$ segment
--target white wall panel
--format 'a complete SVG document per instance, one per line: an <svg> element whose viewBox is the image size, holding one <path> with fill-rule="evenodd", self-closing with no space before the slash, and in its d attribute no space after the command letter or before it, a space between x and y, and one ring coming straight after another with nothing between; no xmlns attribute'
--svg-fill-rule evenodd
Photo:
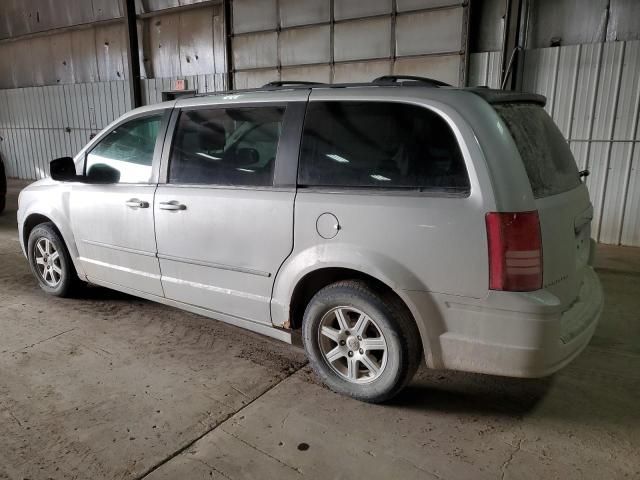
<svg viewBox="0 0 640 480"><path fill-rule="evenodd" d="M391 0L369 0L365 1L359 0L334 0L334 15L336 20L360 18L370 16L387 14L391 13L392 5Z"/></svg>
<svg viewBox="0 0 640 480"><path fill-rule="evenodd" d="M396 0L398 12L402 12L414 10L434 8L444 7L447 6L461 5L465 2L462 0Z"/></svg>
<svg viewBox="0 0 640 480"><path fill-rule="evenodd" d="M415 55L434 53L457 52L463 50L461 31L463 27L464 9L461 7L453 9L444 9L399 15L396 21L396 52L398 56Z"/></svg>
<svg viewBox="0 0 640 480"><path fill-rule="evenodd" d="M330 0L279 0L279 7L280 23L283 28L297 26L314 24L316 23L329 22L331 18L331 14Z"/></svg>
<svg viewBox="0 0 640 480"><path fill-rule="evenodd" d="M335 61L345 61L389 57L391 46L391 21L390 17L383 17L370 19L345 22L336 24L334 28L334 55Z"/></svg>
<svg viewBox="0 0 640 480"><path fill-rule="evenodd" d="M281 73L281 80L298 80L302 79L309 81L323 83L331 83L331 69L329 65L315 65L311 66L303 66L282 68Z"/></svg>
<svg viewBox="0 0 640 480"><path fill-rule="evenodd" d="M233 38L233 55L234 65L236 69L245 69L269 67L278 65L277 32L269 32L265 33L247 34Z"/></svg>
<svg viewBox="0 0 640 480"><path fill-rule="evenodd" d="M461 0L268 0L263 3L258 0L232 0L234 77L241 81L234 86L239 87L262 85L266 79L291 78L292 74L310 75L314 78L301 77L296 80L326 80L326 72L330 71L329 82L368 81L378 76L393 73L430 75L456 85L465 84L468 39L466 34L469 3ZM255 81L250 80L253 71L257 77ZM313 66L318 65L315 69L297 68Z"/></svg>
<svg viewBox="0 0 640 480"><path fill-rule="evenodd" d="M253 32L276 29L278 24L277 0L233 0L233 32L237 34L240 33Z"/></svg>
<svg viewBox="0 0 640 480"><path fill-rule="evenodd" d="M280 61L282 66L295 65L302 65L318 63L329 63L331 59L331 46L330 25L319 26L292 29L283 31L279 36L280 46Z"/></svg>
<svg viewBox="0 0 640 480"><path fill-rule="evenodd" d="M439 56L427 56L421 57L399 58L394 62L393 74L423 76L436 79L452 85L455 85L460 77L460 72L461 60L459 55L443 55Z"/></svg>
<svg viewBox="0 0 640 480"><path fill-rule="evenodd" d="M392 65L390 61L386 60L380 61L361 62L345 63L336 64L334 68L334 83L361 82L367 82L378 77L392 74Z"/></svg>

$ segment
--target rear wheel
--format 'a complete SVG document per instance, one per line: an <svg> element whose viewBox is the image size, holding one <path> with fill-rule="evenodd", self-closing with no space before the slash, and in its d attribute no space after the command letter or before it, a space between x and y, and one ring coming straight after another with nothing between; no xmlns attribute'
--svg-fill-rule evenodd
<svg viewBox="0 0 640 480"><path fill-rule="evenodd" d="M35 227L30 233L28 243L28 257L32 272L38 281L41 288L46 292L55 296L66 297L71 295L78 289L80 282L65 244L52 223L44 223Z"/></svg>
<svg viewBox="0 0 640 480"><path fill-rule="evenodd" d="M303 319L303 339L306 353L315 372L330 389L363 401L376 403L388 400L399 392L412 378L420 362L421 352L418 329L406 308L390 294L377 292L365 283L358 281L341 281L328 286L319 291L308 304Z"/></svg>

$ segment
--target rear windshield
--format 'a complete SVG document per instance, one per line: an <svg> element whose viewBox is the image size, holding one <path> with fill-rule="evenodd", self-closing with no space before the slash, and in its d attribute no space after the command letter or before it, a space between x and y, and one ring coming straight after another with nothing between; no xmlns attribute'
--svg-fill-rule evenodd
<svg viewBox="0 0 640 480"><path fill-rule="evenodd" d="M496 110L508 128L516 144L526 169L535 198L539 198L553 195L573 189L581 183L574 158L567 142L551 118L541 106L530 104L506 103L495 105Z"/></svg>

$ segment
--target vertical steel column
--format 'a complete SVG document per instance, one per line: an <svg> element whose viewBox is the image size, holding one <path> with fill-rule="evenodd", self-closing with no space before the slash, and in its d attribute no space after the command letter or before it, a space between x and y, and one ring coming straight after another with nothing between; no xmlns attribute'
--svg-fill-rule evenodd
<svg viewBox="0 0 640 480"><path fill-rule="evenodd" d="M227 78L227 90L233 90L234 86L234 69L232 53L232 39L233 35L232 24L232 4L231 0L225 0L223 1L224 33L225 43Z"/></svg>
<svg viewBox="0 0 640 480"><path fill-rule="evenodd" d="M138 36L135 5L135 0L121 0L126 24L127 39L126 46L127 50L128 68L129 73L128 80L132 108L136 108L143 105L142 104L139 51L138 40Z"/></svg>

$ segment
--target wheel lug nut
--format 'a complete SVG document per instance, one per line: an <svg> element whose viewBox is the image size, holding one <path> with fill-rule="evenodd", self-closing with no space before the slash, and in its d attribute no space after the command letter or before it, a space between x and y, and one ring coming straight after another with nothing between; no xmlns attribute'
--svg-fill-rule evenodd
<svg viewBox="0 0 640 480"><path fill-rule="evenodd" d="M349 351L348 354L349 357L352 357L353 356L353 352L351 351Z"/></svg>
<svg viewBox="0 0 640 480"><path fill-rule="evenodd" d="M341 341L339 342L341 346L343 346L347 343L343 340L339 340Z"/></svg>
<svg viewBox="0 0 640 480"><path fill-rule="evenodd" d="M361 341L362 339L362 337L361 336L357 336L358 341Z"/></svg>
<svg viewBox="0 0 640 480"><path fill-rule="evenodd" d="M365 353L364 352L364 351L361 347L359 350L360 355L361 354Z"/></svg>

